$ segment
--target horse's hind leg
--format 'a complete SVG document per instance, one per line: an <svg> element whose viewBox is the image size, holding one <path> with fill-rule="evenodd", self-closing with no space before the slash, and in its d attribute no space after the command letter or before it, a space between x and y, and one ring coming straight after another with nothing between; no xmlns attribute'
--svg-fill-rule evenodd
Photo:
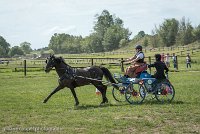
<svg viewBox="0 0 200 134"><path fill-rule="evenodd" d="M79 103L78 99L76 95L76 93L74 89L75 88L70 88L70 89L72 93L76 103L75 102L75 106L79 105Z"/></svg>
<svg viewBox="0 0 200 134"><path fill-rule="evenodd" d="M48 97L42 102L45 103L49 100L51 96L60 90L64 88L60 86L60 85L54 89L49 95L50 96L46 96Z"/></svg>
<svg viewBox="0 0 200 134"><path fill-rule="evenodd" d="M106 86L101 83L96 84L95 82L95 84L93 83L96 88L101 92L102 96L102 103L101 101L100 105L108 102L108 100L106 96L106 94L107 86Z"/></svg>

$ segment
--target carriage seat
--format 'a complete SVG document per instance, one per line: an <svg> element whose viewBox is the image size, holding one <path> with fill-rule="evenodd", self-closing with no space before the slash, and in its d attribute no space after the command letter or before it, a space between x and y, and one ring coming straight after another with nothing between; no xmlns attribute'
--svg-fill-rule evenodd
<svg viewBox="0 0 200 134"><path fill-rule="evenodd" d="M141 73L146 70L148 69L146 68L148 68L146 63L143 64L136 69L135 72L137 76L135 77L138 78L139 78Z"/></svg>

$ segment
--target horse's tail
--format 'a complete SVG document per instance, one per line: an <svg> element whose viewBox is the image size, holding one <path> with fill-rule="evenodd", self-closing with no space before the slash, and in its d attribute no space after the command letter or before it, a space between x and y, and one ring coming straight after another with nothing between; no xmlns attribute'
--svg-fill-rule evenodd
<svg viewBox="0 0 200 134"><path fill-rule="evenodd" d="M112 83L116 83L116 82L112 76L111 72L106 68L104 67L100 67L100 68L103 72L104 75L106 79Z"/></svg>

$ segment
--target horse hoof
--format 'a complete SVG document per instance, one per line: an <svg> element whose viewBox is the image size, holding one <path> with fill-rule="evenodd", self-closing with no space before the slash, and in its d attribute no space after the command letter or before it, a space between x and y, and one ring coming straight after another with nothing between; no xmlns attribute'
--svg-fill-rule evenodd
<svg viewBox="0 0 200 134"><path fill-rule="evenodd" d="M102 106L106 103L101 102L99 106Z"/></svg>
<svg viewBox="0 0 200 134"><path fill-rule="evenodd" d="M77 102L76 101L75 106L78 106L79 104L79 102Z"/></svg>

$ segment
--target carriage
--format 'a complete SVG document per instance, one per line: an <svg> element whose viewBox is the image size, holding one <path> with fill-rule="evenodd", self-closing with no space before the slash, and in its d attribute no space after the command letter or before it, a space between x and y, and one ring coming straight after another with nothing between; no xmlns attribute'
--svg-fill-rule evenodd
<svg viewBox="0 0 200 134"><path fill-rule="evenodd" d="M128 102L131 104L140 104L144 101L147 96L151 95L151 97L152 99L157 98L155 99L162 103L167 102L171 102L174 98L175 94L175 90L173 86L170 82L167 74L167 79L165 79L161 81L151 77L151 76L146 70L141 72L140 72L136 78L127 78L119 74L114 73L114 78L119 82L116 84L118 88L114 87L113 86L112 94L115 100L119 102L127 101Z"/></svg>
<svg viewBox="0 0 200 134"><path fill-rule="evenodd" d="M53 95L57 92L66 87L70 89L74 98L75 102L75 106L79 105L79 101L77 96L76 95L75 88L78 87L86 85L93 84L101 93L102 97L102 101L100 105L104 104L108 102L108 100L106 96L107 85L104 84L105 81L102 80L104 75L108 82L105 82L111 84L113 87L112 93L115 100L119 101L123 101L126 100L131 104L139 104L143 102L145 98L148 94L154 94L156 99L159 101L163 102L168 101L166 102L170 102L174 99L175 92L174 88L168 79L165 80L160 82L154 78L151 78L151 75L145 71L140 72L140 70L138 71L139 73L137 78L126 78L118 74L114 74L114 78L113 78L111 73L107 68L98 66L94 66L88 67L81 69L72 68L71 66L66 63L62 57L57 57L53 55L50 55L46 61L45 73L46 72L50 72L54 67L59 77L58 84L58 85L44 100L43 102L46 103L51 97ZM141 68L146 70L147 66L144 64L145 65ZM117 82L114 80L116 78Z"/></svg>

